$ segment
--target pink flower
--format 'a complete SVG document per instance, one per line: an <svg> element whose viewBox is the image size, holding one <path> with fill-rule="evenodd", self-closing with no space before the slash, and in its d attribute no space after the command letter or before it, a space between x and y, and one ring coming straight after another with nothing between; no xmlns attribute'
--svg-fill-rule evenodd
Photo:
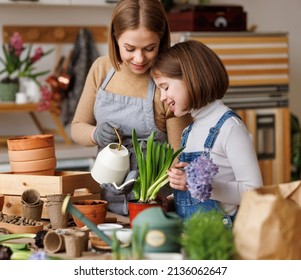
<svg viewBox="0 0 301 280"><path fill-rule="evenodd" d="M23 41L19 33L17 32L16 31L10 39L10 43L9 47L11 50L15 55L15 56L19 57L22 52L24 49Z"/></svg>
<svg viewBox="0 0 301 280"><path fill-rule="evenodd" d="M13 80L18 80L19 77L25 77L30 78L34 80L38 83L37 77L47 74L50 70L42 71L36 71L36 68L31 65L43 57L47 55L54 50L52 49L44 53L41 47L36 48L33 55L31 57L30 54L32 49L31 45L27 47L24 46L22 38L18 32L15 32L10 39L8 44L3 46L3 50L5 58L5 60L0 57L0 67L3 63L3 69L0 68L0 75L5 74L7 75L1 81L9 82ZM23 51L27 50L25 55L22 56Z"/></svg>
<svg viewBox="0 0 301 280"><path fill-rule="evenodd" d="M41 86L40 89L42 93L42 96L38 103L38 108L36 109L40 112L44 110L48 110L49 109L51 104L51 100L52 94L48 87L44 85L45 86Z"/></svg>
<svg viewBox="0 0 301 280"><path fill-rule="evenodd" d="M31 62L32 64L39 60L43 55L43 51L41 47L39 47L35 49L34 56L31 57Z"/></svg>

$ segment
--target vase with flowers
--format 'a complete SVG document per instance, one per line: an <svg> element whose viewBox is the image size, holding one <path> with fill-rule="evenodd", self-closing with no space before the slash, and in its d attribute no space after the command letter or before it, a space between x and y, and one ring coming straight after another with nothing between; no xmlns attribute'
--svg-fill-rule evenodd
<svg viewBox="0 0 301 280"><path fill-rule="evenodd" d="M24 44L22 38L18 32L15 32L10 39L8 43L2 46L2 51L5 58L0 58L0 67L2 65L2 69L0 68L0 101L15 101L15 93L23 86L19 84L23 80L29 81L34 83L40 88L42 84L38 81L38 77L48 74L49 70L41 71L37 71L36 66L36 62L53 51L52 49L45 52L43 50L41 47L37 47L32 53L32 45L26 46ZM23 87L21 91L26 91Z"/></svg>

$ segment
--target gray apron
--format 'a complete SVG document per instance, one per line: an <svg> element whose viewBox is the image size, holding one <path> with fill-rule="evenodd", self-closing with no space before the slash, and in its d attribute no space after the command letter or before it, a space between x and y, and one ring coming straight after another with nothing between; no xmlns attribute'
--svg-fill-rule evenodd
<svg viewBox="0 0 301 280"><path fill-rule="evenodd" d="M159 131L155 123L153 104L154 97L156 88L154 82L150 79L149 81L147 98L139 98L119 95L114 93L107 92L105 89L110 80L116 71L112 68L108 73L104 81L98 91L94 107L94 116L98 124L110 121L112 121L120 125L120 128L123 132L122 144L130 151L130 170L137 170L137 164L132 144L132 129L135 128L137 135L139 141L144 140L146 141L152 131L156 131L155 140L161 142L167 141L166 133ZM127 195L115 195L103 189L102 190L102 199L108 200L109 204L108 209L115 213L128 216L127 201L134 198L133 191Z"/></svg>

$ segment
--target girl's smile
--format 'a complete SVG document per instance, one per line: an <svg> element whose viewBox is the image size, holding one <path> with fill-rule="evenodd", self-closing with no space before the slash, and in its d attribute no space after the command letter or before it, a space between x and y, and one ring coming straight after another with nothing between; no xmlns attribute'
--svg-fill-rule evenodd
<svg viewBox="0 0 301 280"><path fill-rule="evenodd" d="M163 102L167 103L167 104L172 112L173 112L175 116L179 117L184 115L188 112L187 108L189 103L188 96L185 86L182 80L176 79L172 79L161 75L153 78L157 86L160 90L160 96L161 94L160 100Z"/></svg>

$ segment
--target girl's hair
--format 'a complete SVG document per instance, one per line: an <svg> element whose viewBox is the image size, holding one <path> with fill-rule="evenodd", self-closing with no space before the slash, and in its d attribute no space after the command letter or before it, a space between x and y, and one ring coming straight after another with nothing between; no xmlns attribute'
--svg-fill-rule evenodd
<svg viewBox="0 0 301 280"><path fill-rule="evenodd" d="M225 68L221 60L209 47L198 41L194 40L190 40L176 44L162 53L157 57L151 70L152 77L164 76L169 78L182 80L186 86L190 101L189 108L185 109L198 109L203 107L217 99L222 99L228 88L229 84L229 78Z"/></svg>
<svg viewBox="0 0 301 280"><path fill-rule="evenodd" d="M159 0L120 0L113 11L111 23L109 29L108 44L110 60L115 70L120 70L120 63L122 62L119 48L117 42L118 38L127 30L135 30L142 26L151 31L157 33L160 39L159 53L170 47L170 32L166 13L162 4Z"/></svg>

